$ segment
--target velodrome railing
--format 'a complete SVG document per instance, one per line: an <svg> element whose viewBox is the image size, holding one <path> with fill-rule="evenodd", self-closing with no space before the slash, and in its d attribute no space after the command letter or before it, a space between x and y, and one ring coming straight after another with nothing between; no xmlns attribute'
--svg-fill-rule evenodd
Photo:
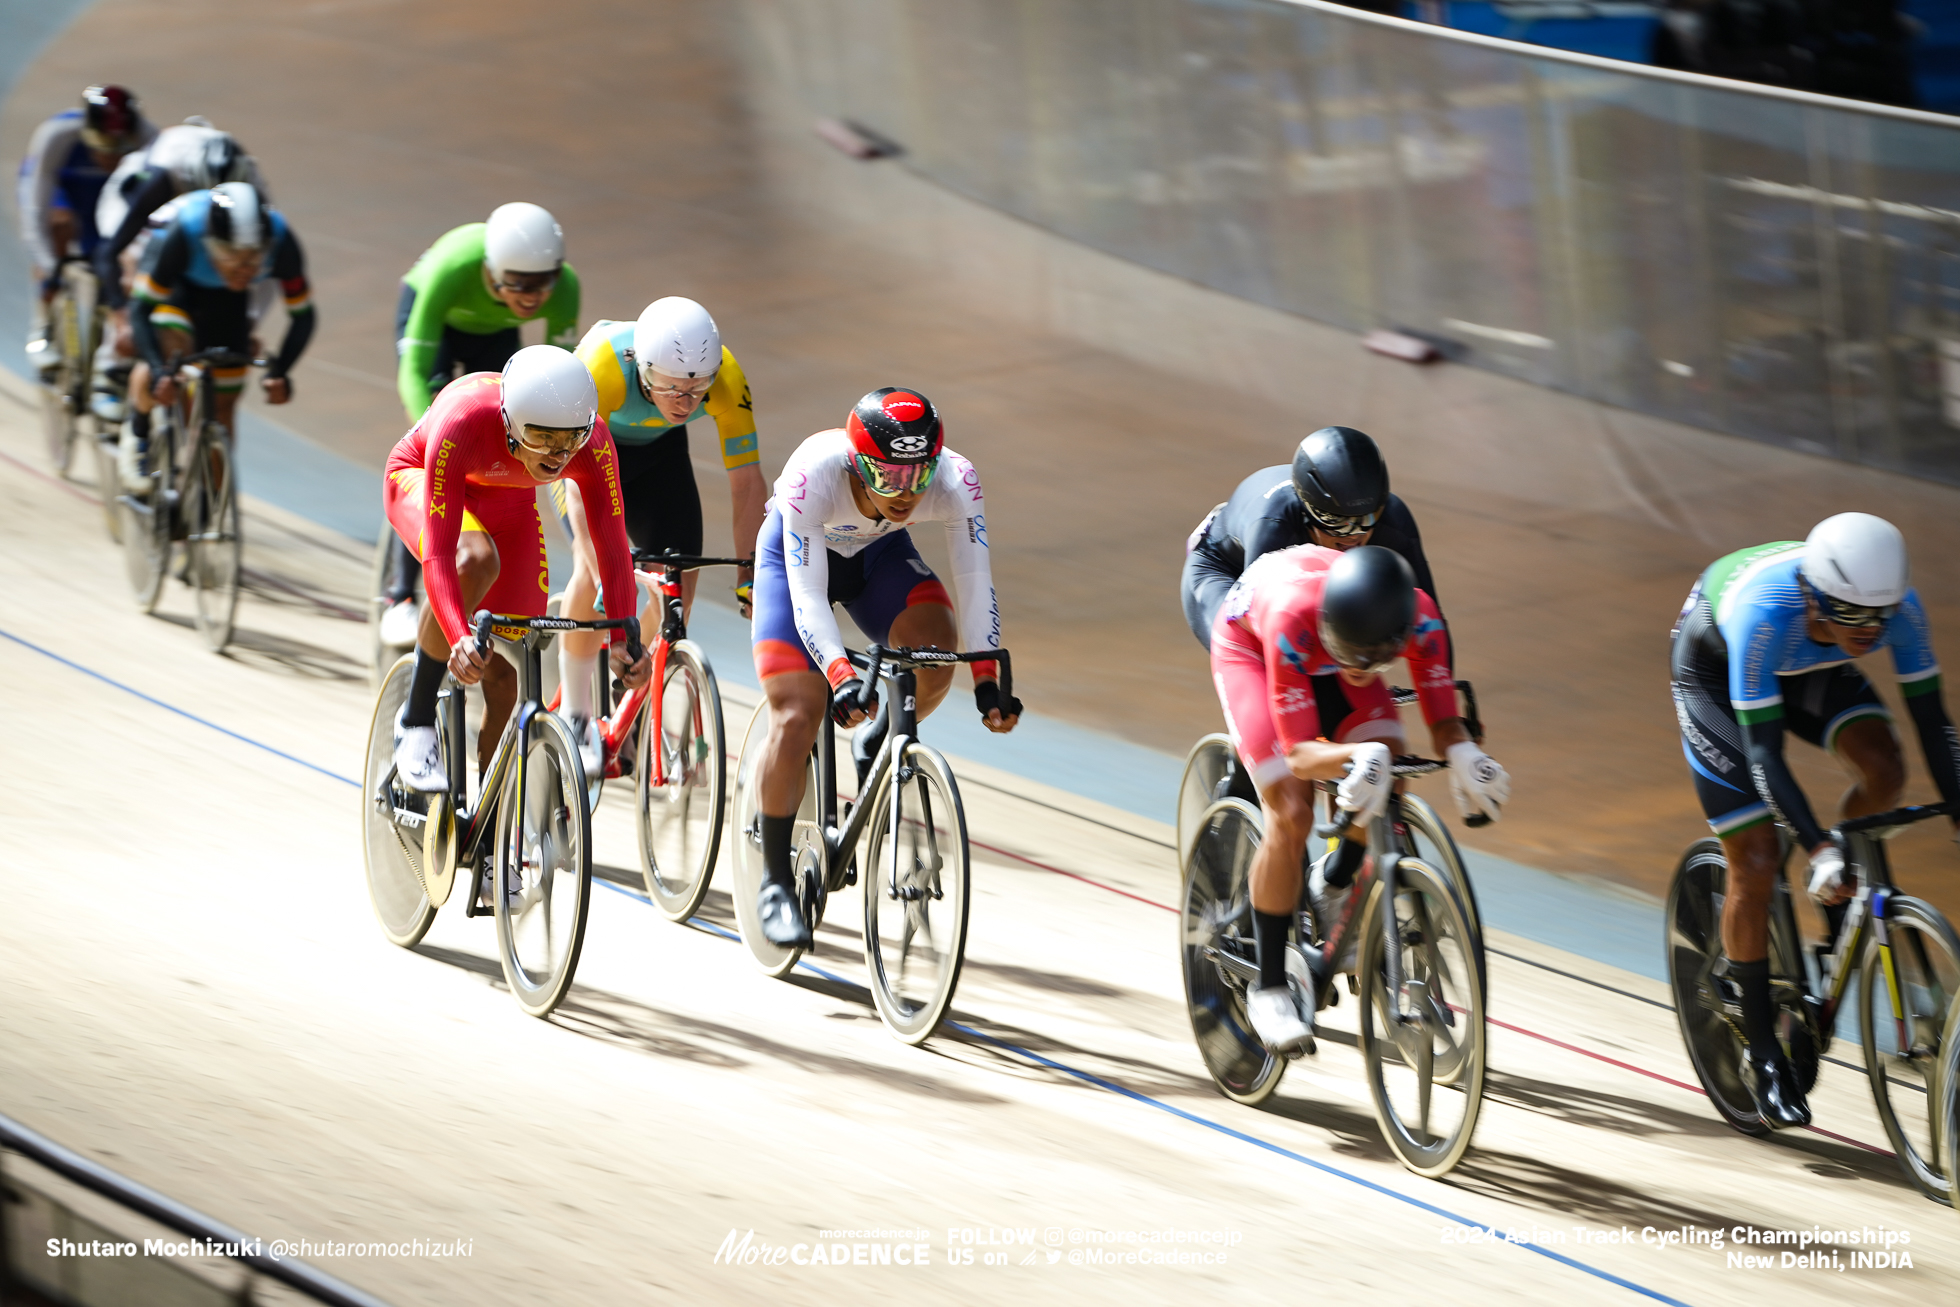
<svg viewBox="0 0 1960 1307"><path fill-rule="evenodd" d="M1960 482L1960 121L1542 49L1302 0L764 0L755 5L779 70L815 112L857 121L903 146L906 165L953 189L1088 245L1228 293L1352 330L1396 326L1429 335L1465 362L1660 417L1951 482Z"/></svg>
<svg viewBox="0 0 1960 1307"><path fill-rule="evenodd" d="M0 1116L0 1302L31 1307L235 1307L293 1301L348 1307L385 1307L383 1301L299 1261L271 1255L265 1240L253 1238L92 1161L5 1116ZM160 1238L149 1232L158 1226L176 1236ZM87 1193L107 1202L84 1202Z"/></svg>

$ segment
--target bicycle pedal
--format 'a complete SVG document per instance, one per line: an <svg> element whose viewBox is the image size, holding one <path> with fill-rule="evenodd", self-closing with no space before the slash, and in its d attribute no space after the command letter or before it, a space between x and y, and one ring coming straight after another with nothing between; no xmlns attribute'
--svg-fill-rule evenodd
<svg viewBox="0 0 1960 1307"><path fill-rule="evenodd" d="M1358 996L1358 979L1355 974L1350 973L1345 977L1349 995Z"/></svg>

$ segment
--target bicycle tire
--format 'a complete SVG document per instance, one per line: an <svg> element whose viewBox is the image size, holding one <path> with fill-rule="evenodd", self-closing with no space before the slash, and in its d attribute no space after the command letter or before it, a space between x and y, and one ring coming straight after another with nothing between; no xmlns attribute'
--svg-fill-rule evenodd
<svg viewBox="0 0 1960 1307"><path fill-rule="evenodd" d="M1951 1202L1952 1182L1943 1160L1937 1106L1944 1037L1960 988L1960 940L1941 914L1928 903L1908 896L1894 896L1887 903L1884 936L1890 943L1892 966L1904 1002L1903 1025L1895 1017L1876 933L1870 938L1859 962L1859 1019L1866 1066L1877 1113L1904 1172L1919 1191L1938 1202Z"/></svg>
<svg viewBox="0 0 1960 1307"><path fill-rule="evenodd" d="M1184 868L1181 901L1180 961L1190 1022L1202 1061L1221 1093L1236 1102L1257 1106L1277 1091L1287 1061L1264 1047L1251 1027L1245 993L1250 982L1208 954L1226 953L1256 965L1248 874L1251 859L1263 836L1261 813L1244 799L1226 798L1210 805L1195 828Z"/></svg>
<svg viewBox="0 0 1960 1307"><path fill-rule="evenodd" d="M750 955L763 972L775 979L787 974L801 958L804 950L779 948L762 936L756 903L764 877L759 811L755 797L754 770L769 729L769 711L766 699L759 703L746 729L732 788L733 848L731 893L738 931ZM817 768L814 751L806 763L806 781L792 836L792 856L800 874L813 859L821 864L822 837L819 824ZM818 923L811 921L813 934Z"/></svg>
<svg viewBox="0 0 1960 1307"><path fill-rule="evenodd" d="M591 896L591 834L582 767L570 729L554 713L532 711L517 740L518 756L508 765L498 799L493 889L499 961L513 997L526 1014L545 1019L561 1003L572 984L582 949Z"/></svg>
<svg viewBox="0 0 1960 1307"><path fill-rule="evenodd" d="M187 571L193 591L196 627L212 650L219 653L229 644L234 630L242 564L242 534L233 448L229 433L216 424L207 424L204 437L194 452L190 494L188 498Z"/></svg>
<svg viewBox="0 0 1960 1307"><path fill-rule="evenodd" d="M651 695L641 713L635 761L635 802L643 878L650 899L669 920L684 922L697 912L710 887L718 855L725 812L727 774L723 711L718 685L705 652L691 641L680 641L668 653L666 685L662 686L660 731L654 731ZM653 749L658 734L667 784L653 786Z"/></svg>
<svg viewBox="0 0 1960 1307"><path fill-rule="evenodd" d="M882 779L866 829L863 890L865 960L870 989L881 1018L894 1035L907 1044L919 1045L938 1027L955 994L962 968L970 914L971 864L964 810L951 766L937 750L913 740ZM914 989L906 983L915 958L932 968L925 984ZM892 830L893 795L898 795L899 831ZM928 941L924 952L914 948L921 931Z"/></svg>
<svg viewBox="0 0 1960 1307"><path fill-rule="evenodd" d="M1404 794L1400 800L1412 840L1410 852L1449 877L1476 934L1478 962L1486 1005L1490 1000L1487 951L1484 946L1481 914L1473 883L1452 836L1436 810L1418 795ZM1419 837L1422 843L1413 843L1413 837Z"/></svg>
<svg viewBox="0 0 1960 1307"><path fill-rule="evenodd" d="M371 904L386 937L401 948L413 947L426 934L437 912L427 897L417 866L421 853L421 838L407 839L386 810L392 799L379 794L382 780L393 766L395 723L407 698L414 667L413 657L399 659L382 680L369 729L361 791L364 862Z"/></svg>
<svg viewBox="0 0 1960 1307"><path fill-rule="evenodd" d="M1177 843L1180 865L1189 854L1190 843L1204 814L1221 796L1216 793L1218 783L1234 760L1230 738L1221 732L1202 736L1188 751L1180 781L1176 813Z"/></svg>
<svg viewBox="0 0 1960 1307"><path fill-rule="evenodd" d="M1942 1172L1949 1177L1960 1177L1960 1004L1954 1004L1943 1037L1943 1048L1936 1119L1941 1132ZM1960 1203L1956 1203L1950 1191L1946 1202L1960 1211Z"/></svg>
<svg viewBox="0 0 1960 1307"><path fill-rule="evenodd" d="M388 604L385 596L395 534L392 527L384 525L376 543L370 570L367 633L371 678L377 686L395 661L403 655L413 653L415 646L386 644L381 640L380 619ZM420 594L420 581L416 592Z"/></svg>
<svg viewBox="0 0 1960 1307"><path fill-rule="evenodd" d="M1699 1083L1723 1120L1740 1132L1757 1138L1769 1134L1742 1079L1743 1044L1738 1033L1723 1016L1713 986L1713 968L1721 956L1719 899L1725 892L1727 864L1718 839L1706 838L1693 843L1684 855L1672 879L1665 912L1668 973L1678 1025Z"/></svg>
<svg viewBox="0 0 1960 1307"><path fill-rule="evenodd" d="M1408 1170L1430 1179L1453 1170L1470 1146L1479 1116L1488 1066L1485 995L1475 957L1482 944L1447 874L1412 856L1398 860L1393 904L1381 879L1374 880L1361 916L1357 966L1359 986L1358 1042L1378 1120L1390 1148ZM1401 998L1388 993L1386 969L1387 945L1383 912L1396 912L1401 942L1403 987L1421 1019L1420 1027L1394 1019ZM1438 1088L1459 1100L1453 1123L1437 1130L1434 1120ZM1405 1066L1409 1074L1390 1081L1393 1064ZM1452 1068L1446 1080L1436 1070L1438 1064Z"/></svg>
<svg viewBox="0 0 1960 1307"><path fill-rule="evenodd" d="M81 313L72 276L64 269L61 285L48 308L48 339L58 345L59 360L51 375L43 380L41 386L44 443L49 461L56 476L66 478L81 410L78 399L85 402L90 359L80 321Z"/></svg>
<svg viewBox="0 0 1960 1307"><path fill-rule="evenodd" d="M123 515L119 501L122 493L117 468L119 434L113 430L107 435L99 435L93 441L97 495L104 517L106 530L112 543L123 544ZM378 673L374 679L375 688L379 688L380 678Z"/></svg>
<svg viewBox="0 0 1960 1307"><path fill-rule="evenodd" d="M146 496L118 495L118 503L126 578L139 611L153 614L160 599L171 553L171 495L166 486L167 476L159 469L156 487Z"/></svg>

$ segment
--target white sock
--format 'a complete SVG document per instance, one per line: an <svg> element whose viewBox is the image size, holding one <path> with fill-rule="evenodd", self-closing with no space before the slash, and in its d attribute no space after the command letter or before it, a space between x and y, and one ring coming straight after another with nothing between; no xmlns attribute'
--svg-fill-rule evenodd
<svg viewBox="0 0 1960 1307"><path fill-rule="evenodd" d="M598 654L575 655L561 647L560 654L561 689L560 712L562 716L590 721L594 717L595 681Z"/></svg>

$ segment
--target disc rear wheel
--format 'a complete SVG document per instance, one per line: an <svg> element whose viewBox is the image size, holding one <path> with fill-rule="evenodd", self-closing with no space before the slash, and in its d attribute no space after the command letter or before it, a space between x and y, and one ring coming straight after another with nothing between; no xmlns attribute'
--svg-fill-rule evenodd
<svg viewBox="0 0 1960 1307"><path fill-rule="evenodd" d="M1227 798L1211 805L1194 826L1184 871L1180 958L1190 1020L1200 1055L1220 1091L1235 1101L1256 1106L1276 1090L1285 1070L1286 1061L1265 1048L1251 1027L1247 1006L1247 991L1256 982L1257 965L1249 882L1249 865L1263 838L1260 813L1244 800Z"/></svg>
<svg viewBox="0 0 1960 1307"><path fill-rule="evenodd" d="M1716 986L1715 969L1722 956L1720 924L1726 884L1726 862L1719 841L1711 838L1697 841L1684 856L1673 879L1665 912L1668 968L1678 1025L1700 1084L1723 1119L1739 1132L1758 1137L1768 1132L1741 1077L1745 1046L1724 1012Z"/></svg>
<svg viewBox="0 0 1960 1307"><path fill-rule="evenodd" d="M708 891L718 854L725 805L726 759L721 702L717 683L705 656L690 642L683 641L670 651L660 705L660 728L655 731L651 705L640 721L635 782L643 876L650 899L670 920L685 921L694 915Z"/></svg>
<svg viewBox="0 0 1960 1307"><path fill-rule="evenodd" d="M414 667L413 656L399 659L381 681L370 726L362 784L363 851L371 903L388 940L402 947L412 947L426 934L437 912L424 891L418 868L422 853L421 828L397 826L391 811L398 805L410 811L423 811L428 798L412 794L397 783L383 784L393 770L395 724L406 701Z"/></svg>
<svg viewBox="0 0 1960 1307"><path fill-rule="evenodd" d="M1219 783L1236 764L1229 737L1215 732L1200 738L1192 747L1187 756L1180 782L1177 811L1177 839L1180 859L1188 856L1191 840L1198 828L1200 820L1213 803L1224 796L1217 792Z"/></svg>

